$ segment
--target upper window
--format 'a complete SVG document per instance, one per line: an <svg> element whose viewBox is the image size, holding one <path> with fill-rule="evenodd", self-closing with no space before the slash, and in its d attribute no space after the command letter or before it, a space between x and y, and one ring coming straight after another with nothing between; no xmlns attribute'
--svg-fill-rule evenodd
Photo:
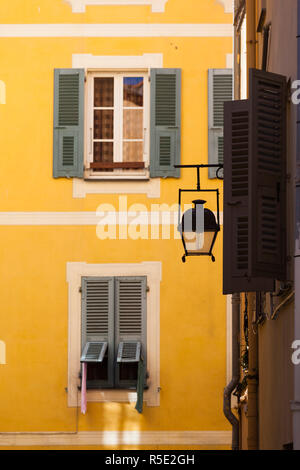
<svg viewBox="0 0 300 470"><path fill-rule="evenodd" d="M123 71L109 72L95 71L87 72L83 69L56 69L54 77L54 126L53 177L72 177L92 179L119 179L159 177L180 177L180 170L173 165L180 164L181 130L181 69L150 69L150 74L145 71Z"/></svg>
<svg viewBox="0 0 300 470"><path fill-rule="evenodd" d="M86 144L86 176L105 176L144 175L148 175L149 157L149 95L148 88L149 84L146 73L124 73L106 74L93 72L88 75L87 122L86 133L88 137Z"/></svg>

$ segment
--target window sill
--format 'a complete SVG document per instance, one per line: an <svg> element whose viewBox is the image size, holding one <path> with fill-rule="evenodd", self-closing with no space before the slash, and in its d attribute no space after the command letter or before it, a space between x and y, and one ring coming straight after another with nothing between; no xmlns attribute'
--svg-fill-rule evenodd
<svg viewBox="0 0 300 470"><path fill-rule="evenodd" d="M126 176L126 179L122 174L122 178L110 177L85 177L82 179L73 178L73 198L85 198L87 194L146 194L148 198L160 198L160 178L149 178L149 175L143 175L135 178Z"/></svg>
<svg viewBox="0 0 300 470"><path fill-rule="evenodd" d="M124 173L120 172L121 173L114 172L98 173L87 170L84 175L84 180L87 181L97 181L110 180L112 181L116 180L120 181L141 180L149 180L150 178L149 171L145 171L137 172L138 171Z"/></svg>
<svg viewBox="0 0 300 470"><path fill-rule="evenodd" d="M125 402L129 403L137 401L137 394L135 391L131 390L103 389L104 390L87 390L87 402ZM149 406L158 406L157 400L153 399L152 394L148 393L149 391L145 389L143 400ZM81 399L81 394L79 394L78 398L79 404Z"/></svg>

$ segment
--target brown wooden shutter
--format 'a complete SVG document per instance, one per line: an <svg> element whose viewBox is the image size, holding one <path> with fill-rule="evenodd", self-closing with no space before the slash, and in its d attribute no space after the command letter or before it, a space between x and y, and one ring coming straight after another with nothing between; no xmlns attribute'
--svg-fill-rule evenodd
<svg viewBox="0 0 300 470"><path fill-rule="evenodd" d="M249 161L249 252L249 267L251 276L285 280L286 276L286 152L286 78L283 76L251 68L249 85L250 103L250 114L251 118L249 132L250 141L249 148L251 157Z"/></svg>
<svg viewBox="0 0 300 470"><path fill-rule="evenodd" d="M249 193L248 184L249 162L249 100L242 100L224 103L224 212L223 241L223 293L228 294L239 292L264 291L273 291L273 281L269 279L257 278L249 278L249 252L248 248L249 240Z"/></svg>

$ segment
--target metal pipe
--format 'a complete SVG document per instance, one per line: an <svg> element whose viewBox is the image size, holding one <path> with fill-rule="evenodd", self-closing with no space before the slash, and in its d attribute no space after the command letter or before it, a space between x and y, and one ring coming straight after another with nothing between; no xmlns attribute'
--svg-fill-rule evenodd
<svg viewBox="0 0 300 470"><path fill-rule="evenodd" d="M295 294L295 291L293 291L273 310L273 296L271 296L271 314L270 318L271 320L275 320L276 319L280 309L287 303L292 300Z"/></svg>
<svg viewBox="0 0 300 470"><path fill-rule="evenodd" d="M240 373L240 325L240 294L236 293L232 295L232 378L228 385L225 387L223 397L223 411L225 416L232 425L232 450L239 450L239 421L231 409L231 397L233 392L239 383Z"/></svg>

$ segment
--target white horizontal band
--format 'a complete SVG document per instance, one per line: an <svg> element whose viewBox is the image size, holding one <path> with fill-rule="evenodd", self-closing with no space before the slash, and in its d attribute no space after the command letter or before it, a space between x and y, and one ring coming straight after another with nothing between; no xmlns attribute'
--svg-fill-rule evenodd
<svg viewBox="0 0 300 470"><path fill-rule="evenodd" d="M24 212L0 212L0 226L20 226L35 225L39 226L48 225L73 225L75 226L90 225L94 226L99 225L124 225L131 224L150 225L148 224L159 225L178 225L178 213L173 211L133 212L114 212L109 212ZM220 223L223 224L223 213L220 213Z"/></svg>
<svg viewBox="0 0 300 470"><path fill-rule="evenodd" d="M233 29L231 24L150 24L145 24L0 24L0 37L232 37Z"/></svg>

